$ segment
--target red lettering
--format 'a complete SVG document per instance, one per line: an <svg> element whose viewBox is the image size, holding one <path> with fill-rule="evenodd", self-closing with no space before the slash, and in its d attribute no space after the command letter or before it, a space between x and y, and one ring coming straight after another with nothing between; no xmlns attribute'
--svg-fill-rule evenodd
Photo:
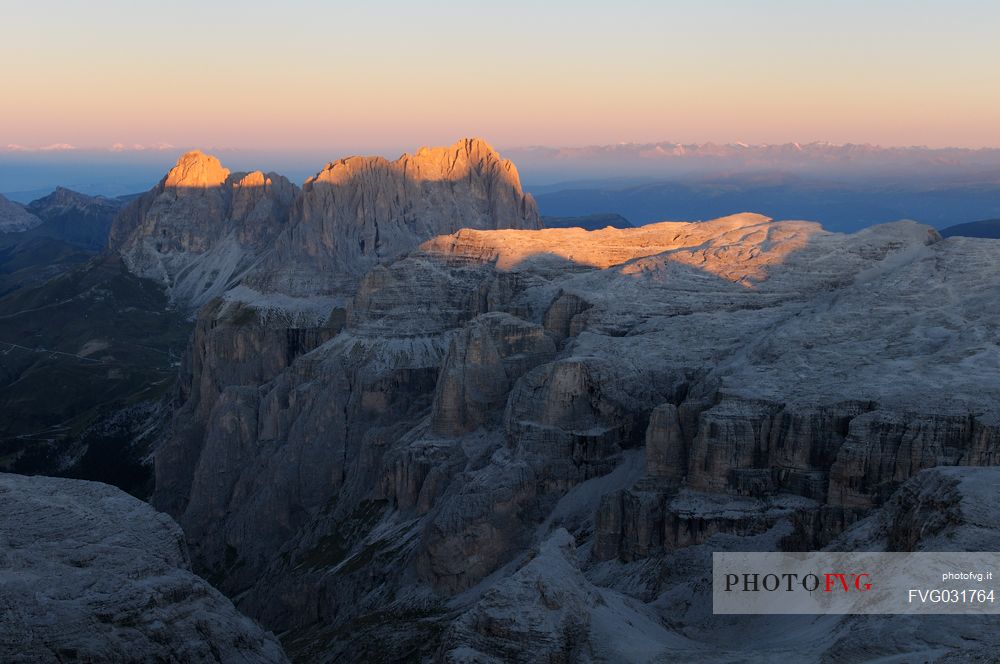
<svg viewBox="0 0 1000 664"><path fill-rule="evenodd" d="M841 573L825 573L825 592L831 592L835 585L838 580L846 593L849 589L845 575Z"/></svg>
<svg viewBox="0 0 1000 664"><path fill-rule="evenodd" d="M839 587L845 592L850 592L852 585L856 591L865 592L871 590L870 574L866 573L857 574L833 573L824 573L825 583L824 592L831 592Z"/></svg>

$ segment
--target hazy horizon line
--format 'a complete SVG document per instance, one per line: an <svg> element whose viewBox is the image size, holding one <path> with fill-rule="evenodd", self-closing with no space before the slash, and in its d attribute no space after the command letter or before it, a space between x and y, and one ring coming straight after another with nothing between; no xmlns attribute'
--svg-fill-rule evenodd
<svg viewBox="0 0 1000 664"><path fill-rule="evenodd" d="M555 144L535 143L507 145L494 143L483 137L478 137L499 150L519 151L543 149L550 150L578 150L632 146L709 146L755 148L794 146L819 146L839 148L848 147L864 147L882 150L975 151L989 151L1000 150L1000 145L963 145L895 144L864 142L839 142L824 140L791 140L772 142L748 142L740 140L724 140L680 141L668 139L643 141L637 140L610 142L594 142L575 144ZM287 154L313 154L326 151L352 149L338 146L308 147L292 147L288 148L222 145L175 145L164 142L149 144L76 145L63 142L56 142L43 145L26 145L10 143L0 147L0 154L8 155L27 154L138 154L142 153L151 154L180 151L185 152L196 150L207 152L280 153ZM416 150L422 147L436 147L446 143L424 143L404 150ZM377 152L385 152L401 148L366 148ZM469 138L474 136L464 136L456 139Z"/></svg>

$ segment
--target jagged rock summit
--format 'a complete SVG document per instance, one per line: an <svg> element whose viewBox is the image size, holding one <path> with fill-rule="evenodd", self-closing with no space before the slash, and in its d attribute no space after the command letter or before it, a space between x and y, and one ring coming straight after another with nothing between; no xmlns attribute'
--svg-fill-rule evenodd
<svg viewBox="0 0 1000 664"><path fill-rule="evenodd" d="M41 224L42 220L29 212L25 208L0 194L0 233L4 233L21 232L29 230Z"/></svg>
<svg viewBox="0 0 1000 664"><path fill-rule="evenodd" d="M273 173L233 173L223 167L217 158L197 151L184 154L157 186L133 202L120 213L111 229L109 244L111 249L120 253L131 271L136 275L157 280L166 286L173 301L195 309L232 287L256 261L287 224L289 210L298 192L297 187L284 177Z"/></svg>
<svg viewBox="0 0 1000 664"><path fill-rule="evenodd" d="M201 188L222 186L230 175L230 170L223 167L218 158L204 153L199 150L194 150L186 153L180 157L176 164L168 173L164 182L165 187L180 187Z"/></svg>
<svg viewBox="0 0 1000 664"><path fill-rule="evenodd" d="M351 157L331 162L299 190L285 178L270 172L231 173L217 158L197 150L184 154L156 187L123 210L111 231L110 243L135 274L164 282L174 301L193 309L239 286L227 298L260 309L327 311L335 305L343 306L356 289L361 276L373 266L396 257L430 238L462 229L534 229L542 227L536 205L522 189L516 168L481 139L464 139L449 147L425 148L391 162L381 157Z"/></svg>
<svg viewBox="0 0 1000 664"><path fill-rule="evenodd" d="M357 288L360 276L377 264L396 257L429 238L467 228L484 230L541 228L541 221L533 198L523 191L515 166L480 139L463 139L448 147L424 148L391 162L381 157L352 157L332 162L306 183L293 211L290 230L279 238L274 253L248 282L263 292L278 292L300 297L325 293L345 302Z"/></svg>

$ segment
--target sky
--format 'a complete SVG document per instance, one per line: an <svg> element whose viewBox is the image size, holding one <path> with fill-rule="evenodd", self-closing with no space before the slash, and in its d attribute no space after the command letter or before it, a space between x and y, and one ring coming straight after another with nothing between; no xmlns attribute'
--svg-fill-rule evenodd
<svg viewBox="0 0 1000 664"><path fill-rule="evenodd" d="M536 145L566 146L656 141L773 143L820 141L931 146L1000 147L1000 2L965 0L716 1L507 2L311 2L92 0L88 1L2 0L4 29L0 53L0 151L8 145L36 148L58 144L95 148L167 145L286 152L333 151L396 152L476 134L501 147Z"/></svg>

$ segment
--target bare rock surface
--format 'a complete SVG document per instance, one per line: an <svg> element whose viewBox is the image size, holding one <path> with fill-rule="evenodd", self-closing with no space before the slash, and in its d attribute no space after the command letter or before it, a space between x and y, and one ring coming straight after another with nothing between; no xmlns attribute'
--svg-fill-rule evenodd
<svg viewBox="0 0 1000 664"><path fill-rule="evenodd" d="M271 663L287 661L276 639L234 608L231 602L190 570L183 536L178 526L167 516L112 486L91 482L0 474L0 660L13 663L81 661L88 662L188 662Z"/></svg>
<svg viewBox="0 0 1000 664"><path fill-rule="evenodd" d="M941 238L929 227L902 221L847 235L827 232L815 223L741 214L701 223L660 223L633 229L537 229L537 213L509 164L476 140L391 161L353 158L332 163L305 186L290 209L288 225L220 297L201 309L181 377L180 402L170 433L157 452L155 504L177 517L191 541L194 565L282 638L293 657L306 661L422 659L426 661L773 661L774 655L863 662L873 651L852 646L841 660L828 653L844 646L853 623L829 619L825 637L804 648L770 622L715 618L705 608L709 554L721 548L822 548L897 500L899 515L929 497L909 483L929 467L997 465L1000 436L996 289L1000 284L1000 243ZM882 641L886 657L983 644L887 619L858 626L875 631L891 623L901 636ZM961 509L951 504L907 516L890 538L913 547L928 513ZM210 163L177 174L198 183L232 179ZM738 659L756 625L770 630L746 660ZM971 488L941 478L942 494ZM608 644L620 633L628 648Z"/></svg>
<svg viewBox="0 0 1000 664"><path fill-rule="evenodd" d="M263 369L256 364L275 350L274 341L221 342L217 352L195 351L184 426L194 422L200 434L175 437L158 451L156 502L177 515L194 542L195 562L240 599L240 607L282 633L295 657L418 657L448 661L622 661L656 661L672 652L721 660L738 651L742 624L733 624L729 646L712 647L703 615L690 614L691 634L668 627L671 603L685 591L659 572L684 552L720 546L822 547L884 502L921 469L942 465L996 465L998 320L988 303L1000 278L999 247L941 239L927 227L904 221L849 235L827 233L817 224L743 214L703 223L664 223L633 229L459 230L368 270L345 308L342 324ZM205 311L206 330L241 335L252 328L225 323L229 314ZM626 631L639 651L608 651L603 635ZM768 648L819 657L827 646L806 653L777 638ZM334 292L321 285L317 299Z"/></svg>
<svg viewBox="0 0 1000 664"><path fill-rule="evenodd" d="M391 162L379 157L352 157L332 162L306 183L294 209L289 231L279 238L274 251L248 283L262 292L280 292L295 296L333 295L347 300L355 291L360 277L378 263L391 260L429 238L467 228L490 230L507 228L534 229L542 227L534 200L523 192L516 168L480 139L464 139L449 147L425 148Z"/></svg>
<svg viewBox="0 0 1000 664"><path fill-rule="evenodd" d="M2 195L0 195L0 233L10 233L27 231L41 224L43 221L33 214L27 211L23 206L11 201Z"/></svg>
<svg viewBox="0 0 1000 664"><path fill-rule="evenodd" d="M299 661L577 662L900 661L984 656L996 645L986 624L948 619L802 617L792 620L711 615L710 554L716 550L972 548L998 541L990 494L1000 455L1000 308L1000 242L940 237L930 228L905 220L845 236L806 221L779 221L747 213L699 223L659 223L636 228L540 228L538 213L512 165L481 140L470 139L390 160L353 157L329 163L300 190L277 174L231 172L212 156L189 152L156 187L119 213L110 240L132 272L163 283L175 304L196 316L181 368L173 417L156 451L155 505L177 518L189 541L192 566L280 638ZM31 528L1 530L9 589L19 592L2 646L41 638L55 657L115 659L120 648L169 660L281 661L277 645L190 572L180 534L168 518L95 484L2 478L12 519L32 512ZM26 574L64 576L81 591L39 601ZM54 623L41 620L42 611L65 611Z"/></svg>
<svg viewBox="0 0 1000 664"><path fill-rule="evenodd" d="M933 468L922 471L905 483L872 515L854 525L829 545L833 551L837 545L854 549L896 551L1000 551L1000 517L995 508L997 490L1000 485L1000 468L955 466Z"/></svg>
<svg viewBox="0 0 1000 664"><path fill-rule="evenodd" d="M453 337L437 383L431 417L433 430L444 435L456 435L474 430L488 421L489 417L503 408L514 382L529 370L554 358L556 351L555 343L542 327L504 313L495 312L484 314Z"/></svg>

